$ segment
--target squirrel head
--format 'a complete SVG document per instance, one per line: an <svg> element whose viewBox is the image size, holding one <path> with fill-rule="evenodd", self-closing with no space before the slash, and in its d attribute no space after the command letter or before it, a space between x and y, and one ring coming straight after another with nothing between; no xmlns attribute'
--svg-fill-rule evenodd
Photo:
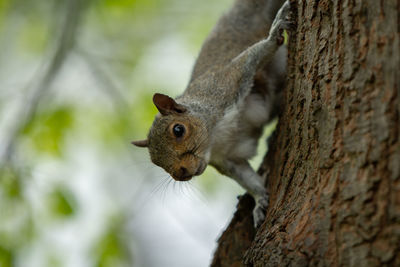
<svg viewBox="0 0 400 267"><path fill-rule="evenodd" d="M153 97L153 101L159 112L152 124L147 140L134 141L131 143L139 147L148 147L151 159L153 163L161 167L171 175L176 181L185 181L189 180L193 177L203 173L208 163L208 153L209 135L203 121L190 112L189 108L178 103L169 96L157 93Z"/></svg>

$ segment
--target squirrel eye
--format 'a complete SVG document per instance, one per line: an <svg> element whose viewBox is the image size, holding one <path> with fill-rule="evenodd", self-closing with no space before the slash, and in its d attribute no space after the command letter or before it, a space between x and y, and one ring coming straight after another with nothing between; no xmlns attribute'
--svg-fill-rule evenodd
<svg viewBox="0 0 400 267"><path fill-rule="evenodd" d="M173 131L174 135L178 138L183 136L185 132L185 127L183 125L179 124L175 124L173 127Z"/></svg>

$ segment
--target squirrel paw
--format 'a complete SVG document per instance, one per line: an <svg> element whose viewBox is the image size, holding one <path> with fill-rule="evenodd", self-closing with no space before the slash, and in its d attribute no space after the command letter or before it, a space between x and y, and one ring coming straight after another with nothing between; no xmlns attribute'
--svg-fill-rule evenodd
<svg viewBox="0 0 400 267"><path fill-rule="evenodd" d="M283 33L284 29L288 31L294 28L294 24L291 20L289 15L290 11L290 5L289 1L286 1L282 7L281 7L276 16L271 26L269 36L276 40L276 41L278 45L282 45L284 41Z"/></svg>
<svg viewBox="0 0 400 267"><path fill-rule="evenodd" d="M265 194L257 199L256 202L255 209L254 207L253 214L254 224L255 228L257 228L264 222L265 218L265 213L267 209L269 201L269 197L268 194Z"/></svg>

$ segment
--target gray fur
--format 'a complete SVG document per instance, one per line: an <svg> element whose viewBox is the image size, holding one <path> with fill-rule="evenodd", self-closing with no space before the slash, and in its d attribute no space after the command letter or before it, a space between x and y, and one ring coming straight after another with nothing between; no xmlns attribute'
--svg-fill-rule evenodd
<svg viewBox="0 0 400 267"><path fill-rule="evenodd" d="M148 135L148 144L152 161L162 167L176 179L200 174L207 164L214 166L219 172L234 179L254 197L256 206L253 212L255 226L259 225L263 222L268 201L268 196L260 177L250 166L248 161L254 154L264 125L276 115L285 78L286 53L284 47L280 48L283 29L288 29L290 25L288 21L289 4L287 1L277 13L275 20L270 24L277 9L284 1L236 0L232 9L221 19L204 44L195 65L190 82L183 94L175 99L175 105L183 105L187 110L183 113L173 113L169 115L157 116ZM175 123L183 123L188 129L188 138L182 140L174 138L167 130ZM268 38L264 39L267 29L269 30ZM185 167L185 177L181 167Z"/></svg>

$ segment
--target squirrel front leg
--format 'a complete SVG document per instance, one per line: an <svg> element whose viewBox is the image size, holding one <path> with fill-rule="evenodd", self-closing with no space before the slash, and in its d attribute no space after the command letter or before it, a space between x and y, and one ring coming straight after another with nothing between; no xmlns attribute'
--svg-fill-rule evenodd
<svg viewBox="0 0 400 267"><path fill-rule="evenodd" d="M261 225L265 218L265 213L268 206L268 194L262 182L261 178L253 169L250 165L247 160L232 160L228 159L223 162L215 166L217 170L221 173L230 177L240 184L254 199L256 204L253 212L254 225L256 228Z"/></svg>

